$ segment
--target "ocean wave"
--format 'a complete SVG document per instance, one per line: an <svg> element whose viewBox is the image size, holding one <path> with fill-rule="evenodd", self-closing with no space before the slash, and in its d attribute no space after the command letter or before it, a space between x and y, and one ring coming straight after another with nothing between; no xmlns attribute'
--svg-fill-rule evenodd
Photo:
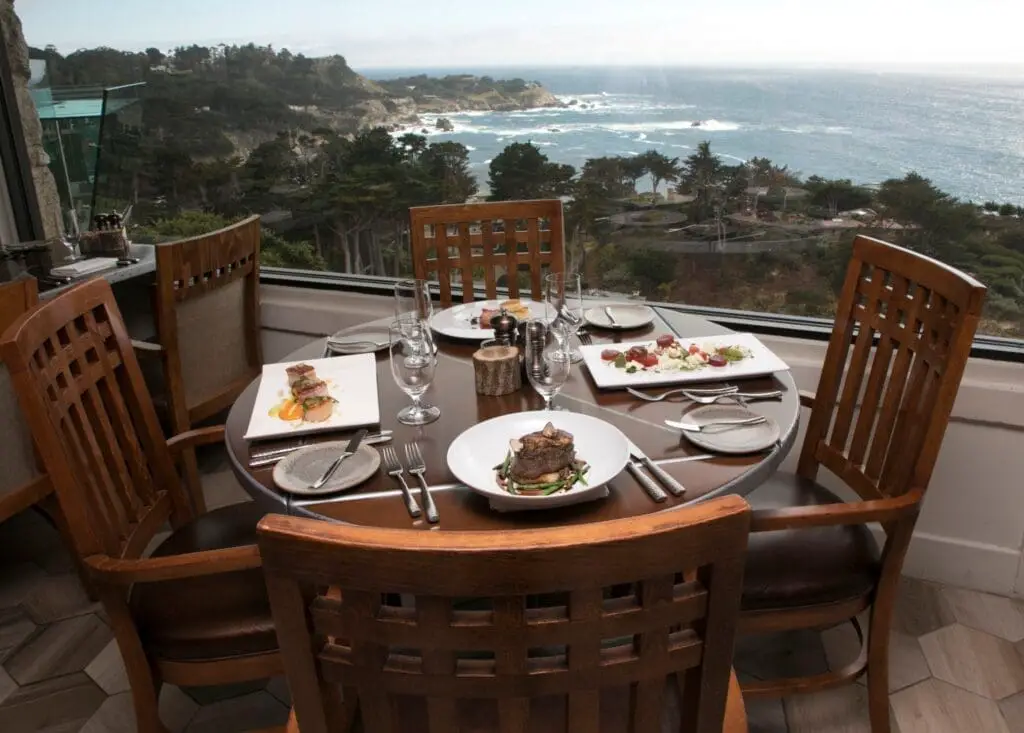
<svg viewBox="0 0 1024 733"><path fill-rule="evenodd" d="M782 127L778 128L779 131L798 134L806 134L810 133L817 134L829 134L852 135L853 131L850 128L841 126L823 126L802 125L795 127Z"/></svg>
<svg viewBox="0 0 1024 733"><path fill-rule="evenodd" d="M478 149L474 146L470 145L465 145L463 146L467 149L465 150L472 152L477 150Z"/></svg>
<svg viewBox="0 0 1024 733"><path fill-rule="evenodd" d="M637 123L615 123L602 126L607 130L622 132L650 132L655 131L692 129L707 132L732 131L739 130L739 123L709 119L707 120L693 120L656 121Z"/></svg>
<svg viewBox="0 0 1024 733"><path fill-rule="evenodd" d="M637 137L634 141L637 142L642 142L647 140L647 136L644 132L640 132Z"/></svg>

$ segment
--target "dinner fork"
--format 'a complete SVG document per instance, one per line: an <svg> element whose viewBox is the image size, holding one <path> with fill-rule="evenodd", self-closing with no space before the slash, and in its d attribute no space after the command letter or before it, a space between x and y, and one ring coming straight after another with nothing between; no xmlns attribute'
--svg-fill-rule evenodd
<svg viewBox="0 0 1024 733"><path fill-rule="evenodd" d="M438 511L430 493L429 488L424 476L426 468L418 443L414 442L405 446L406 458L409 468L409 473L417 477L421 488L421 496L426 512L427 521L433 524L439 522Z"/></svg>
<svg viewBox="0 0 1024 733"><path fill-rule="evenodd" d="M583 332L577 333L577 337L582 345L592 345L592 338L589 332Z"/></svg>
<svg viewBox="0 0 1024 733"><path fill-rule="evenodd" d="M749 393L737 392L732 392L714 395L701 395L688 391L683 393L687 398L696 403L705 405L714 404L719 400L728 398L743 403L748 400L761 400L781 398L784 392L776 390L777 391L753 392Z"/></svg>
<svg viewBox="0 0 1024 733"><path fill-rule="evenodd" d="M385 466L386 473L390 476L397 479L400 484L407 510L411 517L416 518L420 517L422 512L418 504L412 494L403 474L403 467L399 460L395 449L391 446L386 446L381 449L381 453Z"/></svg>
<svg viewBox="0 0 1024 733"><path fill-rule="evenodd" d="M738 388L734 386L727 386L720 388L708 388L704 389L682 388L669 390L659 395L649 395L631 387L626 388L630 394L640 399L650 402L659 402L673 395L687 393L696 395L720 397L724 395L730 395L738 392Z"/></svg>

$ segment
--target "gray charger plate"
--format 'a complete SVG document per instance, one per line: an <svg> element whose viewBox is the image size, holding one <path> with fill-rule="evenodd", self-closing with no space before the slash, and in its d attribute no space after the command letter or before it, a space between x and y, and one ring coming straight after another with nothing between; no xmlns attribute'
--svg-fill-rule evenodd
<svg viewBox="0 0 1024 733"><path fill-rule="evenodd" d="M353 455L343 461L328 482L317 491L309 488L328 468L335 459L344 451L348 444L348 440L320 443L303 448L287 456L276 465L273 472L274 482L281 490L304 496L315 496L343 491L359 485L375 474L380 467L381 459L379 453L370 445L361 445Z"/></svg>

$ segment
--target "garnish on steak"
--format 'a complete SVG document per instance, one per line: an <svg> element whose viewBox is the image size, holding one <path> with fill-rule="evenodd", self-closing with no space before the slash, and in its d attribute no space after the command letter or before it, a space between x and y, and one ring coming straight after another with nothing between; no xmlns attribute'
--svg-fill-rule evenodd
<svg viewBox="0 0 1024 733"><path fill-rule="evenodd" d="M288 380L289 386L293 386L298 381L302 379L307 379L316 380L317 378L314 367L305 363L301 363L286 368L286 373Z"/></svg>
<svg viewBox="0 0 1024 733"><path fill-rule="evenodd" d="M547 495L571 489L577 482L586 483L584 476L589 469L586 463L576 458L573 434L556 428L549 422L540 430L510 441L510 449L503 463L496 467L498 484L510 493L520 495Z"/></svg>

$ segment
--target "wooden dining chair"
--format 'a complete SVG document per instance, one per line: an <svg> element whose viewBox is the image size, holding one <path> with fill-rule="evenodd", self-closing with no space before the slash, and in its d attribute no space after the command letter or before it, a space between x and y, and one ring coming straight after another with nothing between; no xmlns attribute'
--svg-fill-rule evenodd
<svg viewBox="0 0 1024 733"><path fill-rule="evenodd" d="M269 515L259 525L259 546L298 726L302 733L338 733L350 729L358 714L367 733L447 733L458 730L596 733L611 730L650 733L663 730L663 716L674 720L671 731L744 733L747 721L730 665L748 526L748 505L739 497L727 497L684 511L672 511L587 526L500 532L435 532L372 528ZM630 592L612 597L608 589L625 585Z"/></svg>
<svg viewBox="0 0 1024 733"><path fill-rule="evenodd" d="M556 199L410 207L412 258L416 279L438 279L441 305L447 307L453 303L453 285L459 283L463 302L472 302L475 296L475 282L483 280L487 299L496 299L498 286L507 286L510 299L520 297L519 272L528 273L530 284L529 298L539 301L543 299L542 287L544 274L565 272L564 224L561 200Z"/></svg>
<svg viewBox="0 0 1024 733"><path fill-rule="evenodd" d="M944 436L981 313L986 288L971 277L937 261L869 237L859 236L855 240L816 394L801 394L801 403L811 410L796 474L778 474L748 496L753 515L740 622L741 633L824 628L850 621L862 642L859 657L842 668L812 677L745 683L745 696L779 695L820 690L850 682L867 670L872 733L889 732L888 679L888 647L894 599L905 555ZM860 498L847 503L816 481L823 467ZM880 552L866 524L880 522L886 538ZM870 626L866 635L856 617L870 608Z"/></svg>
<svg viewBox="0 0 1024 733"><path fill-rule="evenodd" d="M109 619L128 674L140 733L167 733L158 718L157 699L161 683L194 686L262 679L281 672L282 668L255 541L256 526L263 513L252 503L232 505L199 515L176 470L175 461L187 447L223 441L222 426L187 432L165 439L109 284L99 277L72 288L21 317L0 339L0 356L7 365L25 418L57 494L75 546ZM157 536L168 521L171 533L160 541Z"/></svg>
<svg viewBox="0 0 1024 733"><path fill-rule="evenodd" d="M157 360L161 367L159 380L165 389L166 417L172 434L184 432L228 407L262 370L259 300L259 256L261 229L259 216L252 216L226 228L181 241L156 245L156 283L154 308L158 343L134 342L141 356ZM200 513L205 507L194 450L184 452L185 475L194 501Z"/></svg>
<svg viewBox="0 0 1024 733"><path fill-rule="evenodd" d="M18 409L17 397L7 367L0 358L0 444L3 448L3 469L0 473L0 523L30 507L37 505L53 492L49 477L41 469L33 448L31 436ZM0 285L0 335L19 317L38 304L38 285L33 277Z"/></svg>

